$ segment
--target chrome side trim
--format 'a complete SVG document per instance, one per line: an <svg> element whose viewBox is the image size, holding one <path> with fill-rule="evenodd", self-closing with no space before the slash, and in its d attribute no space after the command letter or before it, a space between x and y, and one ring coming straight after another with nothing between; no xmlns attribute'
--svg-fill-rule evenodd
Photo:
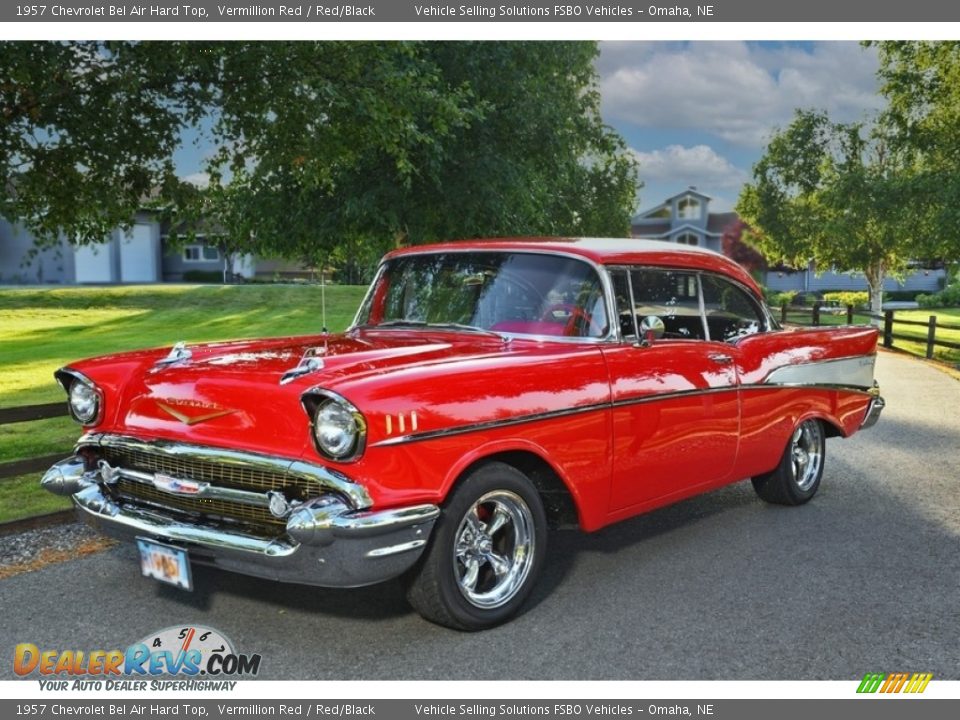
<svg viewBox="0 0 960 720"><path fill-rule="evenodd" d="M612 405L608 402L601 403L518 416L510 418L492 420L469 424L443 429L410 434L389 438L372 444L371 447L386 447L411 442L416 442L495 428L521 424L608 408Z"/></svg>
<svg viewBox="0 0 960 720"><path fill-rule="evenodd" d="M873 386L876 355L861 355L844 358L820 360L782 366L769 373L763 382L770 384L809 384L813 383L840 384L868 388Z"/></svg>
<svg viewBox="0 0 960 720"><path fill-rule="evenodd" d="M371 447L384 447L439 438L550 419L589 412L655 402L685 397L754 390L768 390L782 388L800 388L817 390L840 391L869 395L872 393L867 387L843 384L817 383L756 383L758 384L735 385L713 388L686 390L663 393L658 393L606 402L512 417L469 424L438 430L413 433L382 440L371 445Z"/></svg>
<svg viewBox="0 0 960 720"><path fill-rule="evenodd" d="M77 449L87 446L114 447L164 455L177 458L217 463L232 466L247 465L270 471L289 474L298 478L315 481L323 488L336 492L346 498L354 509L364 509L372 506L372 500L365 488L333 469L297 460L242 451L162 440L146 441L133 437L107 433L87 433L78 441Z"/></svg>

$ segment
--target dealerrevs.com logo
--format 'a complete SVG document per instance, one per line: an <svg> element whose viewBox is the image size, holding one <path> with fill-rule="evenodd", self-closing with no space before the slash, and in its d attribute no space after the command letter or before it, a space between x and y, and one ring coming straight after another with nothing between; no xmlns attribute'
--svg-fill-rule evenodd
<svg viewBox="0 0 960 720"><path fill-rule="evenodd" d="M76 650L43 649L32 643L17 643L14 652L14 672L22 677L39 675L41 690L137 690L231 690L236 683L224 678L255 677L260 670L261 654L237 654L232 642L216 629L200 626L173 626L151 634L122 650ZM160 680L161 676L181 680Z"/></svg>

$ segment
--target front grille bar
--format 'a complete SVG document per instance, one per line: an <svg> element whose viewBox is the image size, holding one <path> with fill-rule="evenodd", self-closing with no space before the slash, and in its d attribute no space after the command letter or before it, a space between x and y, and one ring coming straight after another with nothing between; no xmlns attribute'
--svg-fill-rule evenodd
<svg viewBox="0 0 960 720"><path fill-rule="evenodd" d="M196 491L187 492L167 489L163 485L163 479L158 479L157 475L128 468L112 467L105 461L101 460L99 465L102 479L109 485L116 478L122 478L139 483L176 498L186 499L193 498L231 502L266 508L271 508L271 498L270 493L278 491L269 491L265 493L259 493L212 485L208 483L198 483ZM190 478L174 478L178 480L193 480ZM284 514L289 514L289 506Z"/></svg>
<svg viewBox="0 0 960 720"><path fill-rule="evenodd" d="M78 451L85 447L115 449L159 458L177 468L174 472L163 472L164 466L158 468L162 474L202 482L207 482L223 490L222 477L242 492L250 493L250 486L262 490L283 490L298 487L302 493L309 488L309 496L331 491L343 497L353 510L362 510L372 506L372 501L365 488L333 469L306 462L242 451L189 444L166 440L146 441L133 437L102 433L88 433L81 438L77 446ZM201 473L181 472L180 467L201 469Z"/></svg>

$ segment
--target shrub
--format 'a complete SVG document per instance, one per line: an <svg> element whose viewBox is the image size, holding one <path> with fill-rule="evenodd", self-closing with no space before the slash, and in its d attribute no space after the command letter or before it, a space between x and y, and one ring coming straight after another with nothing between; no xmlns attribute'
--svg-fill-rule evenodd
<svg viewBox="0 0 960 720"><path fill-rule="evenodd" d="M770 307L780 308L784 305L793 305L797 295L797 291L787 291L783 292L774 292L769 294L767 302Z"/></svg>
<svg viewBox="0 0 960 720"><path fill-rule="evenodd" d="M869 305L869 293L862 291L842 291L840 292L833 292L825 293L823 299L829 302L836 302L843 306L863 307Z"/></svg>
<svg viewBox="0 0 960 720"><path fill-rule="evenodd" d="M956 307L960 307L960 283L956 283L946 287L944 290L934 294L923 294L917 295L916 300L921 308Z"/></svg>

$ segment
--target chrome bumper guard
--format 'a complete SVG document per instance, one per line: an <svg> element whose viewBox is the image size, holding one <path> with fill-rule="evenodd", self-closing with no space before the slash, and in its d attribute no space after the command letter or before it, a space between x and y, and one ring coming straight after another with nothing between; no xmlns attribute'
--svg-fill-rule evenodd
<svg viewBox="0 0 960 720"><path fill-rule="evenodd" d="M244 531L242 527L189 519L175 512L114 498L105 489L111 479L109 466L87 471L84 458L73 456L54 465L41 480L42 487L56 494L71 496L80 518L110 536L125 540L145 537L185 548L193 561L244 574L280 581L328 587L355 587L373 584L398 576L413 565L422 553L439 512L437 505L427 504L380 511L355 510L333 493L310 499L287 512L286 534L275 537L262 537Z"/></svg>
<svg viewBox="0 0 960 720"><path fill-rule="evenodd" d="M879 391L877 388L875 393L873 393L863 420L859 429L867 429L872 427L878 421L885 406L885 400L879 395Z"/></svg>

